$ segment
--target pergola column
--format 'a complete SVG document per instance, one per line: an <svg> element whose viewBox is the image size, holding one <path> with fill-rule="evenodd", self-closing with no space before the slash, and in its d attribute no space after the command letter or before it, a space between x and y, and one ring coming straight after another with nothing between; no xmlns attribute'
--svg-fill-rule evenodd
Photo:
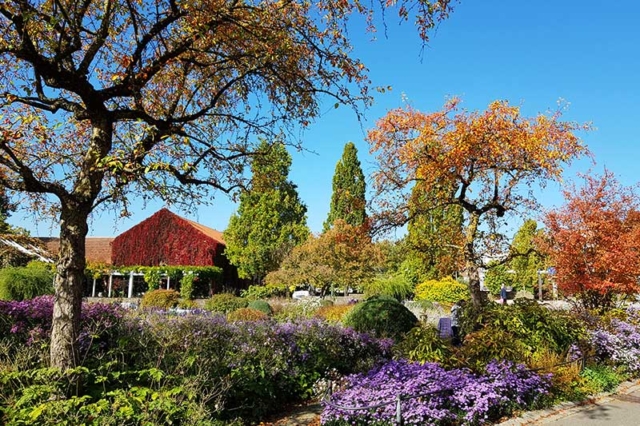
<svg viewBox="0 0 640 426"><path fill-rule="evenodd" d="M110 299L112 292L113 274L113 272L110 272L109 278L108 291L108 296Z"/></svg>
<svg viewBox="0 0 640 426"><path fill-rule="evenodd" d="M134 273L131 271L129 276L128 293L128 298L132 298L133 294L133 293Z"/></svg>

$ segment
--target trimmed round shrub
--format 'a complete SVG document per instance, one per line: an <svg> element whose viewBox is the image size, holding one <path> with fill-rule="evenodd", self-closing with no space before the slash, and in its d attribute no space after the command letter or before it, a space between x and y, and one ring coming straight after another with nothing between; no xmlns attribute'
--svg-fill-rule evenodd
<svg viewBox="0 0 640 426"><path fill-rule="evenodd" d="M327 306L323 306L318 309L314 315L316 317L332 323L338 323L342 321L347 313L353 309L354 305L329 305Z"/></svg>
<svg viewBox="0 0 640 426"><path fill-rule="evenodd" d="M418 285L415 290L415 300L425 300L442 303L455 303L463 299L469 299L469 293L467 285L459 282L450 277L447 277L440 280L428 280Z"/></svg>
<svg viewBox="0 0 640 426"><path fill-rule="evenodd" d="M12 267L0 269L0 300L28 300L41 295L53 294L53 280L54 276L51 270L44 265L34 265L36 266L18 267Z"/></svg>
<svg viewBox="0 0 640 426"><path fill-rule="evenodd" d="M376 337L385 337L392 338L397 341L406 333L410 331L419 321L412 312L395 299L386 297L372 297L363 302L356 305L343 320L344 325L350 327L359 332L373 333Z"/></svg>
<svg viewBox="0 0 640 426"><path fill-rule="evenodd" d="M262 312L269 316L272 315L273 311L269 303L263 300L254 300L250 302L249 301L248 308L249 308L257 310Z"/></svg>
<svg viewBox="0 0 640 426"><path fill-rule="evenodd" d="M268 315L263 312L256 309L248 308L241 308L227 314L227 321L231 322L242 321L260 321L268 319Z"/></svg>
<svg viewBox="0 0 640 426"><path fill-rule="evenodd" d="M179 301L180 295L177 291L173 290L160 289L146 292L142 298L140 305L141 308L152 308L169 309L177 305Z"/></svg>
<svg viewBox="0 0 640 426"><path fill-rule="evenodd" d="M205 309L213 312L228 313L234 311L238 309L247 307L248 302L246 299L238 297L232 294L228 293L220 293L214 295L209 299L205 302Z"/></svg>

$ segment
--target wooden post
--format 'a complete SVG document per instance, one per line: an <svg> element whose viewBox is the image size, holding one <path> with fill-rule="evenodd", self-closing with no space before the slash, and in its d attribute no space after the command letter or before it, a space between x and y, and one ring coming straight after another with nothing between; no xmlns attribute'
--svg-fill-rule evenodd
<svg viewBox="0 0 640 426"><path fill-rule="evenodd" d="M113 274L114 273L110 272L108 288L108 296L110 299L112 292L112 286L113 278Z"/></svg>
<svg viewBox="0 0 640 426"><path fill-rule="evenodd" d="M93 278L92 295L93 298L95 298L96 288L96 280L98 279L94 278Z"/></svg>

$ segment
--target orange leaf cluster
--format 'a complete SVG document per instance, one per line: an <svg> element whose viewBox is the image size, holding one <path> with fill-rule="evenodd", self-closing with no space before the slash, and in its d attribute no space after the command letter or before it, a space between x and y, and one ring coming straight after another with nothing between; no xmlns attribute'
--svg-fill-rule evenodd
<svg viewBox="0 0 640 426"><path fill-rule="evenodd" d="M560 178L563 165L588 151L574 133L589 126L560 120L561 110L549 116L542 114L532 118L522 117L519 106L513 106L505 101L495 101L483 112L469 112L461 110L459 98L453 98L446 103L442 111L426 114L410 108L393 110L377 122L377 126L367 134L372 150L376 154L381 169L376 175L376 188L383 193L403 189L414 183L425 187L426 192L435 193L441 203L460 204L470 211L508 210L524 203L535 201L517 192L516 187Z"/></svg>
<svg viewBox="0 0 640 426"><path fill-rule="evenodd" d="M633 189L621 186L612 173L606 170L602 177L584 176L584 186L577 190L574 185L564 192L566 201L565 205L558 209L548 212L545 219L547 230L547 239L544 244L556 269L556 279L558 286L565 294L578 296L590 307L598 307L613 301L612 296L618 294L633 294L640 291L638 280L640 276L640 199Z"/></svg>

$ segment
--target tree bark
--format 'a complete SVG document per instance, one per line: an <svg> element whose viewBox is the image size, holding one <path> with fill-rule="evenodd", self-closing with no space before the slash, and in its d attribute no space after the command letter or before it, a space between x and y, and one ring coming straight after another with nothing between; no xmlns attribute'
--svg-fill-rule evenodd
<svg viewBox="0 0 640 426"><path fill-rule="evenodd" d="M55 295L50 351L51 365L64 370L78 365L77 341L79 333L85 266L86 268L85 245L85 240L88 230L87 219L88 221L89 210L80 208L76 205L70 205L63 203L60 224L60 244L59 259L56 266L57 271L54 285Z"/></svg>
<svg viewBox="0 0 640 426"><path fill-rule="evenodd" d="M470 213L469 226L468 224L465 234L465 241L463 253L464 256L465 270L467 276L468 284L472 302L475 307L480 307L484 302L480 288L480 278L478 261L474 246L474 242L476 237L479 221L479 215L476 213Z"/></svg>

